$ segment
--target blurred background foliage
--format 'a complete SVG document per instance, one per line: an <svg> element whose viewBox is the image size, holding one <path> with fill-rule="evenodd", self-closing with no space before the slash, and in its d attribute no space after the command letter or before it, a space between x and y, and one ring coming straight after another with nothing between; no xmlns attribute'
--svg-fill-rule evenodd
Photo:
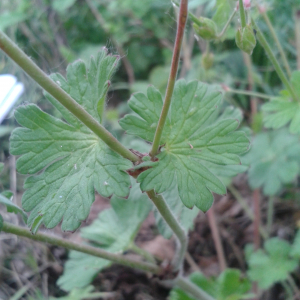
<svg viewBox="0 0 300 300"><path fill-rule="evenodd" d="M106 127L126 144L131 146L139 141L131 137L124 137L118 122L119 117L129 112L127 101L132 93L139 91L144 92L151 83L164 94L166 88L175 37L177 8L173 6L170 0L0 0L0 29L5 31L47 74L58 72L64 75L68 64L78 59L88 61L89 57L105 46L112 55L120 55L122 59L118 71L113 78L107 102ZM261 46L257 44L252 54L250 63L253 71L253 82L249 84L249 62L246 56L237 48L234 37L239 24L239 16L236 15L222 42L210 42L209 51L212 55L211 67L202 63L208 46L204 40L195 38L193 28L188 20L181 55L181 62L178 77L190 80L196 79L223 87L225 100L222 109L230 104L241 109L244 117L242 123L251 127L255 134L262 130L262 117L260 111L252 120L251 113L250 96L231 91L254 89L253 91L270 95L276 95L284 88ZM287 56L291 70L297 70L294 11L300 7L300 0L267 0L258 2L267 12ZM0 190L9 189L22 194L23 177L15 173L15 161L8 156L9 135L13 127L18 126L11 113L0 126L0 162L6 162L1 179ZM59 118L56 111L44 97L41 89L0 51L0 74L13 73L25 86L25 91L17 104L36 103L45 111ZM195 15L211 18L217 23L219 33L236 4L236 0L189 0L189 10ZM281 199L300 199L299 183L293 176L292 181L281 182L287 189L281 195ZM256 19L259 26L265 34L276 56L280 57L278 49L270 36L268 28L255 6L256 1L253 0L252 14ZM258 111L266 100L258 99ZM258 145L258 153L262 152L261 145ZM17 186L12 187L12 182L16 182ZM282 171L280 164L277 171ZM286 154L285 150L278 154ZM267 147L264 153L268 154ZM284 137L289 136L283 132ZM259 178L263 181L269 179Z"/></svg>

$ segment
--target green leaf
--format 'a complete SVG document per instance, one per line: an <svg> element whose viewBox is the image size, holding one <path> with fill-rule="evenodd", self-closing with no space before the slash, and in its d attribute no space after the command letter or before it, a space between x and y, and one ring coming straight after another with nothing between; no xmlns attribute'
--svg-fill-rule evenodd
<svg viewBox="0 0 300 300"><path fill-rule="evenodd" d="M18 206L11 201L12 195L12 193L10 192L4 192L0 194L0 204L4 205L9 213L11 213L20 214L22 217L25 223L26 225L27 223L27 219L28 217L26 213Z"/></svg>
<svg viewBox="0 0 300 300"><path fill-rule="evenodd" d="M217 0L217 5L216 3L217 10L213 17L213 21L216 23L219 30L219 31L222 30L228 20L230 16L233 12L235 3L233 1L227 0Z"/></svg>
<svg viewBox="0 0 300 300"><path fill-rule="evenodd" d="M282 129L277 131L265 132L256 135L253 141L251 149L242 159L243 164L249 164L250 166L248 173L248 177L249 183L252 189L256 189L262 187L265 195L274 195L280 191L283 184L289 183L293 181L299 172L299 156L300 148L299 137L289 134L288 129Z"/></svg>
<svg viewBox="0 0 300 300"><path fill-rule="evenodd" d="M208 211L213 201L212 192L225 195L226 189L223 184L204 164L208 162L218 165L231 165L240 164L240 160L237 154L245 152L249 145L249 141L243 132L233 132L239 124L238 120L226 118L216 120L219 110L217 109L222 97L220 92L205 84L195 81L188 83L180 79L176 83L170 110L162 136L161 141L162 148L161 153L157 155L158 162L145 162L138 167L151 166L150 168L139 175L138 180L141 184L141 190L146 191L153 189L158 193L162 193L170 188L174 182L177 186L180 198L184 205L191 208L195 205L203 211ZM161 94L153 87L149 87L146 95L139 93L134 94L128 104L137 115L127 115L120 121L120 125L130 134L134 134L148 141L152 141L156 129L163 103Z"/></svg>
<svg viewBox="0 0 300 300"><path fill-rule="evenodd" d="M249 277L252 281L257 281L260 288L263 289L267 289L277 282L285 280L288 278L290 272L291 272L298 266L298 260L290 258L291 245L287 242L278 238L271 238L264 243L264 250L260 249L254 252L250 245L246 250L247 254L247 258L249 269L248 273Z"/></svg>
<svg viewBox="0 0 300 300"><path fill-rule="evenodd" d="M251 283L248 279L242 278L240 270L231 269L227 269L222 273L220 274L218 278L207 278L202 274L198 272L194 273L190 276L190 280L216 299L217 300L239 300L249 291L251 287ZM171 293L170 300L191 300L195 299L189 296L181 290L176 288Z"/></svg>
<svg viewBox="0 0 300 300"><path fill-rule="evenodd" d="M24 21L30 17L30 14L22 12L17 11L14 11L10 12L6 12L0 15L0 30L4 31L7 28L17 24Z"/></svg>
<svg viewBox="0 0 300 300"><path fill-rule="evenodd" d="M3 171L4 167L4 163L0 163L0 173Z"/></svg>
<svg viewBox="0 0 300 300"><path fill-rule="evenodd" d="M123 252L129 248L135 237L141 224L148 215L152 205L147 196L140 193L139 185L132 181L133 185L128 200L121 199L114 196L111 200L112 208L102 211L94 222L89 226L81 229L81 236L90 241L93 245L101 248L113 253L119 253ZM76 287L82 288L90 284L94 277L104 268L112 264L110 261L73 251L72 250L64 269L64 274L58 279L58 285L63 289L69 291Z"/></svg>
<svg viewBox="0 0 300 300"><path fill-rule="evenodd" d="M14 155L22 155L17 161L17 171L23 174L36 174L26 179L24 186L26 190L22 198L22 205L25 211L32 211L27 224L31 226L36 218L43 216L43 223L48 228L53 228L63 219L61 226L62 230L73 231L80 226L81 222L87 218L91 205L94 200L94 188L104 197L109 197L114 194L120 197L125 197L129 194L130 179L125 170L131 167L131 163L114 152L101 140L78 120L50 95L46 94L51 103L59 110L66 122L62 121L43 112L35 105L20 106L15 112L16 121L25 128L18 128L13 131L10 141L10 152ZM81 61L77 61L67 67L67 80L59 74L54 74L52 78L100 123L100 117L98 106L105 98L110 78L116 67L119 57L110 56L103 50L97 54L96 59L92 58L88 67Z"/></svg>
<svg viewBox="0 0 300 300"><path fill-rule="evenodd" d="M300 102L292 101L289 93L287 90L283 90L280 97L273 98L270 102L267 103L262 106L262 110L264 113L264 123L265 127L277 129L282 127L289 123L289 131L294 134L300 133ZM292 73L291 84L300 100L300 71L296 71Z"/></svg>
<svg viewBox="0 0 300 300"><path fill-rule="evenodd" d="M63 12L73 5L77 1L75 0L62 0L64 1L58 0L53 0L51 4L52 8L57 11L61 13Z"/></svg>

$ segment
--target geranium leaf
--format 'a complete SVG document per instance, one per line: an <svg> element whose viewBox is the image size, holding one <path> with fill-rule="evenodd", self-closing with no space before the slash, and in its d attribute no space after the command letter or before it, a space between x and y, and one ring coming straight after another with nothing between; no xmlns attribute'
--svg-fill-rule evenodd
<svg viewBox="0 0 300 300"><path fill-rule="evenodd" d="M288 278L290 272L292 272L298 265L297 259L292 259L290 256L291 247L289 243L285 241L278 238L271 238L264 243L264 250L260 249L254 252L251 244L246 249L246 253L249 269L248 274L250 279L257 282L261 289L267 289L277 282L285 280Z"/></svg>
<svg viewBox="0 0 300 300"><path fill-rule="evenodd" d="M139 175L138 180L141 184L141 190L146 191L153 189L158 193L162 193L170 188L171 184L175 182L180 197L185 206L191 208L195 205L203 211L208 211L213 201L212 191L219 194L226 194L226 189L220 179L205 166L206 161L218 165L233 165L240 164L240 160L237 154L247 151L249 145L249 141L243 132L233 132L239 124L238 120L227 118L216 119L216 111L222 99L221 93L208 85L195 81L188 83L180 79L176 84L168 117L161 140L161 153L157 155L158 161L154 162L146 162L140 166L150 166L150 168ZM162 107L162 98L159 92L153 87L148 87L147 97L140 93L133 95L128 105L135 111L136 115L127 115L121 120L120 124L128 133L136 135L149 141L153 140L159 117L156 107Z"/></svg>
<svg viewBox="0 0 300 300"><path fill-rule="evenodd" d="M264 123L265 127L277 129L282 127L289 123L289 129L292 134L300 133L300 102L292 101L289 93L285 90L281 91L281 96L273 98L271 101L263 105L262 109L264 113ZM291 78L291 83L299 99L300 99L300 71L294 71Z"/></svg>
<svg viewBox="0 0 300 300"><path fill-rule="evenodd" d="M94 200L94 188L104 197L108 197L114 194L120 197L125 197L129 194L130 180L125 170L131 167L131 163L114 152L109 147L78 120L60 104L49 95L47 97L61 113L67 123L49 115L43 112L35 105L20 106L15 112L16 121L24 128L18 128L13 131L10 141L10 152L14 155L21 155L17 162L17 170L23 174L33 174L25 182L24 186L26 190L22 199L22 205L25 211L32 211L27 224L32 225L36 218L43 218L37 224L43 223L48 228L55 227L63 218L62 230L73 231L80 226L81 222L87 218L91 205ZM88 67L81 61L76 61L67 68L67 80L57 73L51 77L96 119L100 122L101 115L98 109L98 104L105 98L110 78L118 62L118 57L110 56L103 50L97 55L96 59L92 58Z"/></svg>
<svg viewBox="0 0 300 300"><path fill-rule="evenodd" d="M121 199L115 196L112 197L111 202L112 207L101 212L96 220L89 226L81 229L81 236L89 240L91 244L113 253L119 253L123 252L129 248L135 237L141 224L150 212L152 205L147 196L140 192L139 185L132 180L133 186L130 192L130 196L127 200ZM71 251L69 258L64 269L64 274L58 279L58 285L63 289L69 291L76 287L81 288L86 286L91 283L93 279L102 269L111 265L110 261L74 251Z"/></svg>
<svg viewBox="0 0 300 300"><path fill-rule="evenodd" d="M280 129L280 130L268 132L264 132L256 135L253 141L251 150L242 158L242 163L250 165L248 176L249 183L252 189L256 189L262 187L265 195L274 195L279 192L283 184L292 182L296 177L299 172L299 159L300 145L299 138L290 134L287 129Z"/></svg>
<svg viewBox="0 0 300 300"><path fill-rule="evenodd" d="M190 277L191 282L192 282L200 287L206 292L213 297L218 300L239 300L251 289L251 284L249 280L242 277L240 270L232 269L227 269L222 273L220 274L218 278L207 278L202 274L198 272L193 273ZM183 291L177 288L172 290L170 300L193 300L194 298L190 297Z"/></svg>

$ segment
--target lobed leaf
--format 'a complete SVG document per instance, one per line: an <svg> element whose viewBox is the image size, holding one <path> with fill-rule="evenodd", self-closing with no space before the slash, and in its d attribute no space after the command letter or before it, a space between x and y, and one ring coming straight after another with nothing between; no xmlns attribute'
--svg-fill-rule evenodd
<svg viewBox="0 0 300 300"><path fill-rule="evenodd" d="M114 152L101 140L78 120L65 108L50 95L46 94L51 103L59 110L66 122L62 121L43 112L35 105L20 106L15 112L16 121L23 127L13 130L10 141L10 152L14 155L21 155L17 162L17 171L23 174L32 174L25 182L24 186L26 190L22 198L22 205L25 211L31 211L28 223L34 230L42 223L48 228L54 227L63 219L61 227L64 230L73 231L80 226L81 222L87 218L91 205L94 200L94 189L104 197L110 197L113 193L119 197L126 197L129 192L130 182L129 175L124 171L131 167L131 163ZM99 104L105 100L110 78L117 65L118 57L107 55L103 49L98 54L96 59L92 58L88 67L81 61L77 61L68 66L66 79L59 74L54 74L52 78L100 123L102 113Z"/></svg>
<svg viewBox="0 0 300 300"><path fill-rule="evenodd" d="M299 99L299 101L291 101L291 97L288 91L284 90L281 92L281 96L275 98L270 101L262 106L262 110L264 113L264 124L266 128L270 128L277 129L289 124L289 132L295 134L300 133L300 88L299 90L300 82L300 71L294 71L291 78L291 83Z"/></svg>
<svg viewBox="0 0 300 300"><path fill-rule="evenodd" d="M196 272L191 275L190 278L191 281L217 300L240 300L249 291L251 287L251 283L248 279L242 278L241 272L239 270L231 269L227 269L222 273L220 274L218 278L206 278L202 273ZM183 291L177 288L172 290L170 300L193 300L194 298L190 297Z"/></svg>
<svg viewBox="0 0 300 300"><path fill-rule="evenodd" d="M264 132L256 135L253 141L251 150L242 158L242 163L250 165L248 176L249 183L252 189L256 189L262 187L265 195L274 195L279 192L284 184L292 182L296 177L299 172L299 156L300 146L299 137L290 135L287 129L280 129L280 130L269 132Z"/></svg>
<svg viewBox="0 0 300 300"><path fill-rule="evenodd" d="M267 289L277 282L279 282L287 279L290 273L297 267L298 263L296 259L291 258L290 254L291 250L291 245L287 242L278 238L271 238L264 243L264 250L260 249L254 252L253 247L249 245L246 249L246 255L249 267L248 273L249 277L252 281L256 281L261 289Z"/></svg>
<svg viewBox="0 0 300 300"><path fill-rule="evenodd" d="M146 195L142 195L138 185L132 179L133 187L130 192L130 197L126 200L115 197L114 195L111 201L112 208L102 211L94 222L89 226L81 229L81 236L86 239L92 244L113 253L120 253L126 251L131 245L136 235L141 224L149 213L152 207L151 203ZM82 288L90 284L95 276L103 269L111 265L110 261L74 251L70 251L69 259L65 265L64 272L58 281L58 285L63 289L69 291L76 287Z"/></svg>
<svg viewBox="0 0 300 300"><path fill-rule="evenodd" d="M211 192L226 194L226 188L217 176L206 167L207 162L217 165L237 165L241 163L238 154L248 151L249 141L243 132L234 132L239 123L237 119L231 119L226 117L217 119L219 105L222 97L220 92L214 90L214 88L202 83L195 81L187 83L183 80L178 80L175 86L172 102L169 113L161 140L161 153L157 154L158 162L146 162L137 167L148 166L152 167L140 174L137 180L141 183L141 190L146 191L153 189L158 193L162 193L169 189L174 182L177 187L180 199L187 207L191 208L195 205L203 211L207 211L214 200ZM120 125L130 134L134 134L148 141L152 141L155 133L162 105L162 95L153 87L149 87L146 95L140 93L134 94L128 104L136 114L126 116L120 121Z"/></svg>

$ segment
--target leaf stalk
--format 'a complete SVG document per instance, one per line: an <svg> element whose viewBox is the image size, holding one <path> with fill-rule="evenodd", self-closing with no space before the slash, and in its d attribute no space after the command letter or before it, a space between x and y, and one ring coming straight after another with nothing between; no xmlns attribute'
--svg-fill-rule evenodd
<svg viewBox="0 0 300 300"><path fill-rule="evenodd" d="M162 110L156 130L151 151L150 150L150 154L153 158L158 152L161 138L163 130L167 117L172 98L174 88L176 80L177 75L180 56L180 52L183 40L185 26L187 18L188 8L188 0L181 0L176 37L173 54L170 73L167 87L163 106Z"/></svg>
<svg viewBox="0 0 300 300"><path fill-rule="evenodd" d="M256 36L258 40L264 49L273 65L277 73L283 84L284 84L291 95L294 101L300 101L297 96L295 92L288 79L284 73L277 59L273 53L268 42L267 41L264 35L259 28L253 19L252 18L252 23L253 27L256 31Z"/></svg>
<svg viewBox="0 0 300 300"><path fill-rule="evenodd" d="M1 230L4 232L14 234L18 236L28 238L35 241L47 243L53 245L62 247L67 249L76 251L97 257L109 260L116 263L126 266L152 273L157 275L161 273L161 268L156 265L151 263L138 261L124 256L108 252L99 248L81 244L79 244L63 239L43 233L37 233L34 235L27 229L5 222L3 222L3 226Z"/></svg>
<svg viewBox="0 0 300 300"><path fill-rule="evenodd" d="M287 73L290 78L291 75L291 70L285 53L278 38L273 26L268 15L265 10L261 9L263 10L259 10L269 30L273 39L274 40L280 54ZM259 6L256 2L256 5L258 8L259 9Z"/></svg>
<svg viewBox="0 0 300 300"><path fill-rule="evenodd" d="M241 24L242 28L246 27L247 23L246 22L246 14L245 12L243 0L239 0L239 4L240 16Z"/></svg>
<svg viewBox="0 0 300 300"><path fill-rule="evenodd" d="M177 280L176 281L176 285L183 290L186 291L196 299L201 300L215 300L215 298L214 298L208 294L203 290L190 281L180 276L179 276Z"/></svg>
<svg viewBox="0 0 300 300"><path fill-rule="evenodd" d="M174 271L181 270L187 248L188 241L187 236L184 230L179 223L176 218L171 211L163 197L161 195L157 195L154 190L152 190L147 192L148 197L150 198L158 210L177 238L179 242L179 246L177 248L176 255L174 256L173 263Z"/></svg>

